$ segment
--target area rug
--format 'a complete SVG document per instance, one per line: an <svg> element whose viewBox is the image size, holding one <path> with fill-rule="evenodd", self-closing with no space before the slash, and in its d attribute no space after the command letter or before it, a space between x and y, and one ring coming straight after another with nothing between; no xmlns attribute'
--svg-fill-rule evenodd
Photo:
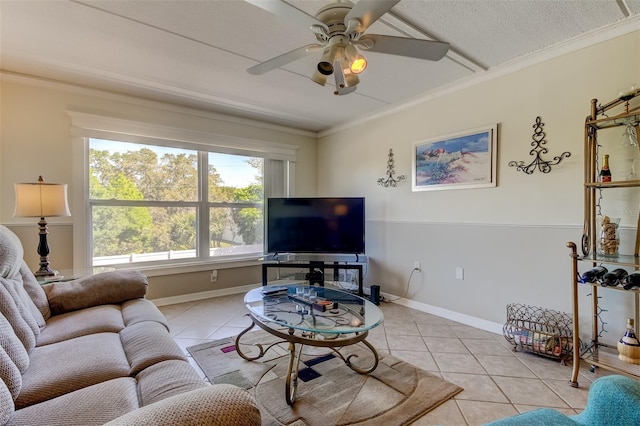
<svg viewBox="0 0 640 426"><path fill-rule="evenodd" d="M246 389L254 396L260 408L264 425L324 426L335 425L356 425L360 424L385 426L409 424L463 390L459 387L390 355L381 355L378 367L370 374L359 374L347 367L342 359L326 348L304 347L295 403L291 408L285 401L285 380L289 359L286 343L277 344L267 351L265 356L255 361L246 361L236 353L234 337L205 343L187 348L211 383L230 383ZM261 330L245 334L241 340L241 349L246 354L259 354L258 349L252 344L259 343L265 347L279 340L273 336ZM351 358L353 364L363 368L372 365L373 356L367 348L360 344L340 349L344 355L356 354L357 358Z"/></svg>

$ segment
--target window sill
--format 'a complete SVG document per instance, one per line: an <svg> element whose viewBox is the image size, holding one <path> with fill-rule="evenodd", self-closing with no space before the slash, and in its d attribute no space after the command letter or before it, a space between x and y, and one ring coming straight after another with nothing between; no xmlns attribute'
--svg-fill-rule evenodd
<svg viewBox="0 0 640 426"><path fill-rule="evenodd" d="M159 265L134 265L130 264L125 267L120 267L116 266L117 269L134 269L142 272L149 277L180 274L207 271L214 269L225 269L258 266L262 264L262 257L252 257L254 258L228 259L221 261L214 261L186 263L179 263Z"/></svg>

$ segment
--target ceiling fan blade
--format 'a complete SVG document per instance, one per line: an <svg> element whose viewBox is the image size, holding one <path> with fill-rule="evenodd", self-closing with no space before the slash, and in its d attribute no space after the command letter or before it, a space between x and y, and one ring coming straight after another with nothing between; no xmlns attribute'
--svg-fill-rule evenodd
<svg viewBox="0 0 640 426"><path fill-rule="evenodd" d="M328 33L328 28L326 24L303 11L281 0L244 0L251 4L276 15L290 22L306 24L309 29L315 25L323 27Z"/></svg>
<svg viewBox="0 0 640 426"><path fill-rule="evenodd" d="M399 2L401 0L359 0L353 7L345 17L344 22L347 27L350 20L357 19L361 22L361 26L356 30L359 32L363 32L372 24Z"/></svg>
<svg viewBox="0 0 640 426"><path fill-rule="evenodd" d="M449 50L449 43L419 39L398 37L373 34L368 34L353 43L364 50L389 54L411 57L428 60L437 61L443 58Z"/></svg>
<svg viewBox="0 0 640 426"><path fill-rule="evenodd" d="M293 50L256 65L247 69L247 73L254 75L260 75L273 70L294 61L302 58L315 51L323 48L323 45L315 44L310 44Z"/></svg>

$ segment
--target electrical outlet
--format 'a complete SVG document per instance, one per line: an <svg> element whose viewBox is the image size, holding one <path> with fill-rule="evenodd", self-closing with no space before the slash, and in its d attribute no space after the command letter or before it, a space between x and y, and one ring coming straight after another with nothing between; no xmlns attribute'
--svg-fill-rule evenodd
<svg viewBox="0 0 640 426"><path fill-rule="evenodd" d="M418 261L414 261L414 270L421 271L421 263Z"/></svg>
<svg viewBox="0 0 640 426"><path fill-rule="evenodd" d="M210 278L210 282L212 283L217 281L218 271L214 269L215 270L212 270Z"/></svg>

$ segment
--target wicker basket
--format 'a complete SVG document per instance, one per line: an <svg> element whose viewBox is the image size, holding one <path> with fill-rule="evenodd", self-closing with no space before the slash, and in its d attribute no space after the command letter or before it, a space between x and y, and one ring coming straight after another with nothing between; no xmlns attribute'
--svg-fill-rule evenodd
<svg viewBox="0 0 640 426"><path fill-rule="evenodd" d="M506 340L514 346L514 351L521 350L565 361L572 356L573 350L572 330L573 326L572 317L568 314L539 307L514 303L507 305L507 321L503 328L503 334Z"/></svg>

